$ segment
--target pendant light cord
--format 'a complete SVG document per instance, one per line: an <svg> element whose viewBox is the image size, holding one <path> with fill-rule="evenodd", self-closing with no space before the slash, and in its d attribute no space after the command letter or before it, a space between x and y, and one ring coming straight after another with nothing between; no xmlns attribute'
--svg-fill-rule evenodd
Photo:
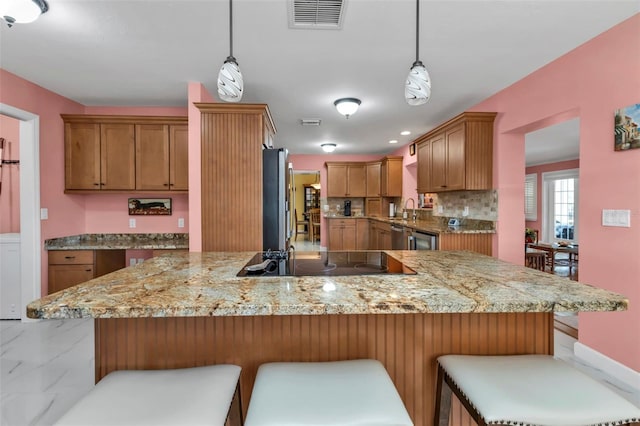
<svg viewBox="0 0 640 426"><path fill-rule="evenodd" d="M416 0L416 62L420 61L419 60L419 0Z"/></svg>
<svg viewBox="0 0 640 426"><path fill-rule="evenodd" d="M229 0L229 18L230 38L230 56L233 57L233 27L232 12L233 14L232 7L232 0Z"/></svg>

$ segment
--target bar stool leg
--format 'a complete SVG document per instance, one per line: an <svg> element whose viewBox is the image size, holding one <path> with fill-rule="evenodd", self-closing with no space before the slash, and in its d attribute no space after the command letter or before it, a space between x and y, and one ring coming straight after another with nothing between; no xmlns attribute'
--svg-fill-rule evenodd
<svg viewBox="0 0 640 426"><path fill-rule="evenodd" d="M438 364L436 396L436 400L434 410L435 414L434 419L433 426L448 426L449 422L451 407L451 395L452 393L450 387L445 383L443 369Z"/></svg>

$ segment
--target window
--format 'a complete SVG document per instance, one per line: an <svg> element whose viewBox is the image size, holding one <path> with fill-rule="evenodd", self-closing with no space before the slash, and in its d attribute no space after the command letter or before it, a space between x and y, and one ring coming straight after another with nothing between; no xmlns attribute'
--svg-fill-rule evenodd
<svg viewBox="0 0 640 426"><path fill-rule="evenodd" d="M553 241L566 240L576 242L578 235L577 222L578 224L578 169L555 172L544 173L543 177L545 188L545 200L547 200L545 207L546 212L543 227L543 231L547 241Z"/></svg>
<svg viewBox="0 0 640 426"><path fill-rule="evenodd" d="M524 197L525 221L537 221L537 173L525 175Z"/></svg>

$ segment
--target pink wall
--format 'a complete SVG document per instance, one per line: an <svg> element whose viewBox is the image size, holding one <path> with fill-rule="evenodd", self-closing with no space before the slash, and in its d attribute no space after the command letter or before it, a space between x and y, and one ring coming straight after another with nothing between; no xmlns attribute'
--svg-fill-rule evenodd
<svg viewBox="0 0 640 426"><path fill-rule="evenodd" d="M496 254L502 259L520 263L524 220L522 202L524 194L524 133L574 117L580 117L580 196L579 200L580 254L580 281L624 294L630 301L629 310L624 312L580 313L580 342L633 369L640 371L640 265L637 261L640 238L640 150L613 152L613 117L615 109L637 103L640 96L640 15L639 13L477 105L472 110L498 112L494 135L494 183L499 192L499 217ZM627 209L631 211L631 228L602 227L601 222L602 209Z"/></svg>
<svg viewBox="0 0 640 426"><path fill-rule="evenodd" d="M537 221L525 221L525 226L529 228L536 229L542 232L542 173L573 169L579 169L579 161L578 159L572 160L552 163L528 167L525 170L525 174L537 173ZM544 241L541 234L540 235L541 240Z"/></svg>
<svg viewBox="0 0 640 426"><path fill-rule="evenodd" d="M202 230L201 223L202 219L201 210L201 115L200 110L193 104L197 102L216 102L213 98L202 84L198 82L189 82L188 87L188 111L189 123L188 127L189 153L189 188L191 196L189 199L189 220L191 225L189 239L189 250L193 252L202 252Z"/></svg>
<svg viewBox="0 0 640 426"><path fill-rule="evenodd" d="M5 164L0 168L2 189L0 193L0 233L20 233L20 205L19 166ZM19 160L20 121L4 115L0 115L0 137L5 139L3 156L5 160Z"/></svg>
<svg viewBox="0 0 640 426"><path fill-rule="evenodd" d="M381 155L343 155L329 154L307 155L297 155L293 154L289 156L289 162L293 164L293 170L320 171L320 180L321 188L320 192L321 202L327 198L326 192L327 178L327 170L325 166L325 162L361 162L374 161L380 159ZM327 228L325 220L322 216L320 228L321 234L321 246L326 248L327 234ZM277 134L276 136L276 146L277 144Z"/></svg>
<svg viewBox="0 0 640 426"><path fill-rule="evenodd" d="M25 111L38 115L40 119L40 207L49 209L49 219L41 222L41 230L42 240L60 236L79 234L84 232L84 198L77 195L73 196L64 194L64 136L63 124L60 114L77 114L84 113L84 107L80 104L63 97L34 84L4 70L0 68L0 102ZM42 249L42 262L41 269L42 283L41 290L43 295L47 293L47 253Z"/></svg>
<svg viewBox="0 0 640 426"><path fill-rule="evenodd" d="M404 203L410 198L414 199L417 207L418 200L417 185L417 155L410 156L409 151L409 146L412 144L406 144L395 151L390 155L396 155L403 156L403 190L402 192Z"/></svg>

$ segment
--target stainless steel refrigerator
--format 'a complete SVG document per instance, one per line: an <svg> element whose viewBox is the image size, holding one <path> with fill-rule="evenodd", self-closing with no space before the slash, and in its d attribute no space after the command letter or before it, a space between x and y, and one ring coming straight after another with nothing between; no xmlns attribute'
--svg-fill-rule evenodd
<svg viewBox="0 0 640 426"><path fill-rule="evenodd" d="M287 250L292 233L289 198L289 192L292 170L288 162L288 151L284 149L263 149L263 250Z"/></svg>

